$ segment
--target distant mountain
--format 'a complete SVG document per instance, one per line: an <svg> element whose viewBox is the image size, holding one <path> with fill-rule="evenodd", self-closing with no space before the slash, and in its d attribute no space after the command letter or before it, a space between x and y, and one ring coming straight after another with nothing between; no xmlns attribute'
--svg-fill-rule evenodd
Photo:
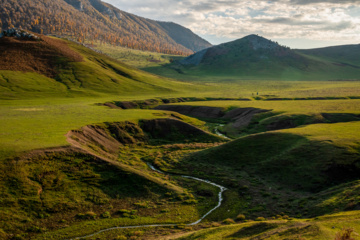
<svg viewBox="0 0 360 240"><path fill-rule="evenodd" d="M55 1L41 0L2 0L0 11L0 27L4 30L14 27L18 27L38 33L58 35L72 38L81 42L85 42L91 44L98 44L95 42L104 42L136 49L153 51L165 53L188 55L200 50L211 46L210 43L196 35L188 29L176 24L172 23L159 22L143 18L120 10L111 5L98 0L59 0Z"/></svg>
<svg viewBox="0 0 360 240"><path fill-rule="evenodd" d="M241 39L209 48L198 52L184 59L179 62L183 67L180 72L191 75L193 74L205 76L229 76L250 79L278 79L301 80L322 80L345 79L360 79L360 49L357 45L329 48L325 49L303 50L294 50L262 37L255 35L250 35Z"/></svg>
<svg viewBox="0 0 360 240"><path fill-rule="evenodd" d="M176 39L176 42L196 52L212 46L210 43L194 34L190 29L185 28L182 26L175 23L169 22L157 22L165 31L171 38Z"/></svg>

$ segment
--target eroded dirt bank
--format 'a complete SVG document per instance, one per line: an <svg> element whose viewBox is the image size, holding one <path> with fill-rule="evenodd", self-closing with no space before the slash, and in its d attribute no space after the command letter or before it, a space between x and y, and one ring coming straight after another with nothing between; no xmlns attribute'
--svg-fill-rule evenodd
<svg viewBox="0 0 360 240"><path fill-rule="evenodd" d="M248 126L250 123L254 115L259 113L268 112L269 110L260 109L254 108L236 108L229 111L225 111L225 109L217 107L198 106L178 105L161 105L155 108L157 110L161 110L172 111L177 112L181 114L204 119L218 119L230 122L232 128L236 129L240 129Z"/></svg>

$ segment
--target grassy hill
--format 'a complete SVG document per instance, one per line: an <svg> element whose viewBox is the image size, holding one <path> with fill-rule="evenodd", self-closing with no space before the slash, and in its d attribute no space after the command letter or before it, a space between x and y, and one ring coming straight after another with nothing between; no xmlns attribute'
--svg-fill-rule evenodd
<svg viewBox="0 0 360 240"><path fill-rule="evenodd" d="M360 171L359 162L359 112L356 107L358 100L325 100L321 101L301 100L299 101L254 101L246 102L224 101L185 103L177 103L182 105L221 107L230 111L237 107L246 108L252 107L271 110L254 116L250 125L241 129L243 136L220 146L192 153L186 156L158 161L159 166L163 165L167 170L182 174L189 172L201 178L206 178L223 184L229 189L225 194L224 206L217 212L209 216L210 220L219 221L227 217L235 219L238 214L243 214L248 218L254 220L259 217L271 218L281 213L294 217L313 217L340 211L357 210L359 207L357 203L359 186L358 176ZM279 130L273 131L270 127L277 126Z"/></svg>
<svg viewBox="0 0 360 240"><path fill-rule="evenodd" d="M29 1L19 0L4 0L2 3L2 9L0 13L1 24L0 29L6 30L15 26L27 30L39 33L56 35L66 37L93 45L93 44L110 43L114 45L123 46L131 48L157 52L187 55L212 45L195 34L188 29L174 23L159 22L141 17L122 11L107 3L97 0L65 0L57 1L33 0Z"/></svg>
<svg viewBox="0 0 360 240"><path fill-rule="evenodd" d="M360 68L358 56L359 50L358 45L350 46L345 46L337 48L328 48L320 50L293 50L256 35L250 35L241 39L209 48L196 53L176 63L168 65L168 69L165 71L155 68L149 68L148 70L159 74L163 71L164 75L182 79L191 78L207 79L212 78L219 80L226 79L261 80L349 80L358 79Z"/></svg>
<svg viewBox="0 0 360 240"><path fill-rule="evenodd" d="M7 37L0 38L2 55L0 71L1 91L1 99L21 98L39 96L97 96L107 94L118 94L131 95L133 91L139 94L178 92L192 87L191 85L174 81L144 72L129 66L110 58L105 55L97 53L81 45L68 41L41 36L41 41L30 41Z"/></svg>
<svg viewBox="0 0 360 240"><path fill-rule="evenodd" d="M73 42L41 36L42 41L28 41L5 37L0 39L2 53L0 75L0 143L0 239L69 239L117 226L122 226L163 223L175 223L180 225L155 228L119 229L103 232L93 237L103 239L147 239L149 235L161 239L160 235L198 239L241 238L245 239L268 236L274 239L292 238L319 239L331 239L344 227L353 227L357 232L360 187L359 172L359 83L355 81L229 81L225 83L194 83L176 81L144 72ZM112 104L102 105L106 102L146 103L160 99L169 102L176 97L178 101L187 97L201 102L181 102L186 105L218 107L228 112L238 107L270 110L253 116L249 126L238 130L241 138L229 141L206 132L213 124L172 112L144 109L121 109ZM227 188L222 205L208 216L202 224L194 226L183 225L197 219L218 203L218 189L205 183L183 178L182 174L208 179ZM147 163L151 163L165 171L173 172L174 176L151 171ZM142 64L148 53L137 53L136 61ZM227 226L221 225L244 220L242 214L248 222ZM153 55L167 62L168 56ZM226 101L208 101L216 98L230 99ZM189 235L181 235L188 231L197 231ZM200 127L189 126L186 122Z"/></svg>
<svg viewBox="0 0 360 240"><path fill-rule="evenodd" d="M346 45L329 47L314 49L302 50L298 49L297 51L302 53L305 54L325 59L336 62L340 65L351 65L359 67L360 63L359 54L360 50L360 46L359 44L355 45Z"/></svg>

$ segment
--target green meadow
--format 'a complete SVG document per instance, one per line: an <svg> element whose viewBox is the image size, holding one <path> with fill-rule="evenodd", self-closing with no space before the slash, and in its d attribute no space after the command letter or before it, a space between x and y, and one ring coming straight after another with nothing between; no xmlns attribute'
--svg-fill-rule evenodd
<svg viewBox="0 0 360 240"><path fill-rule="evenodd" d="M110 227L161 223L174 223L179 225L170 227L112 230L97 235L89 239L144 239L148 236L161 237L169 235L173 239L249 239L266 237L270 239L331 239L345 226L359 232L358 214L360 185L358 181L360 138L360 81L314 81L247 79L231 76L227 78L215 75L188 75L163 66L180 57L102 46L98 48L109 56L97 53L74 43L68 43L70 48L82 56L82 62L68 62L60 56L58 74L53 78L35 73L0 70L0 188L3 194L0 198L0 239L65 239L87 235ZM144 100L145 99L195 97L205 101L176 103L182 105L219 107L226 112L238 108L256 108L269 111L254 115L248 126L235 130L230 119L198 119L168 111L112 108L102 105L107 102ZM218 189L210 185L183 178L179 173L210 180L227 188L222 205L197 226L184 225L196 220L217 204ZM202 130L189 126L155 122L147 126L144 120L169 118L195 125ZM209 132L215 127L233 139L227 140ZM146 163L151 163L168 174L162 174L152 171ZM230 100L212 101L205 98L227 98ZM144 71L151 69L160 76ZM73 135L65 137L71 130ZM223 127L217 123L227 123Z"/></svg>

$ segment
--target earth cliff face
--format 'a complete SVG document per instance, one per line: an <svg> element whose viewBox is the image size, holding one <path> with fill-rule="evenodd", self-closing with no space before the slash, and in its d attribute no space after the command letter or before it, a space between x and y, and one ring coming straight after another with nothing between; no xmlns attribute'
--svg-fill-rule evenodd
<svg viewBox="0 0 360 240"><path fill-rule="evenodd" d="M267 112L268 110L252 108L236 108L229 111L225 112L223 108L202 106L173 105L160 105L154 109L161 110L172 111L177 112L181 114L199 118L216 119L230 120L232 122L232 127L239 129L245 127L249 125L253 116L258 113Z"/></svg>

